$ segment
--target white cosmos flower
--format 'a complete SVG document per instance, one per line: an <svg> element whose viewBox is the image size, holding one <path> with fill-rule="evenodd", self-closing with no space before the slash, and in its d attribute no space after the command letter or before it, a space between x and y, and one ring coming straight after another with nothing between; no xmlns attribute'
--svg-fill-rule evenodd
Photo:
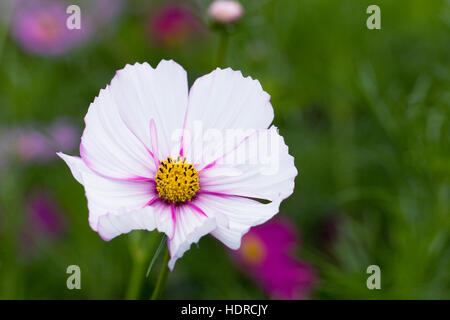
<svg viewBox="0 0 450 320"><path fill-rule="evenodd" d="M81 138L80 157L69 156L62 153L58 154L69 166L75 179L84 186L88 202L90 227L106 241L133 230L157 230L167 235L170 254L169 268L172 270L177 259L204 235L210 233L231 249L238 249L243 235L253 226L261 224L273 217L279 210L279 204L293 192L296 170L293 157L288 154L288 148L272 123L273 113L269 95L263 90L259 82L230 69L218 69L196 80L189 92L186 71L175 62L162 60L154 70L148 63L129 65L119 71L110 83L91 104L85 118L86 127ZM223 138L238 132L239 139ZM197 133L199 125L205 134Z"/></svg>

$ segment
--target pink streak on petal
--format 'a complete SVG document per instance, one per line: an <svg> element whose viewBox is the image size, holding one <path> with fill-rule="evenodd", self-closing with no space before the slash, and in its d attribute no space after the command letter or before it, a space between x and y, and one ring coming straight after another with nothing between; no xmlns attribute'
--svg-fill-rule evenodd
<svg viewBox="0 0 450 320"><path fill-rule="evenodd" d="M150 206L158 201L160 201L159 197L157 196L155 196L155 197L151 199L148 203L143 206L143 207Z"/></svg>
<svg viewBox="0 0 450 320"><path fill-rule="evenodd" d="M200 172L204 170L206 170L215 166L217 163L219 161L225 157L229 154L233 152L239 148L241 144L242 144L248 140L251 137L259 132L263 131L261 130L256 130L256 131L242 139L234 148L226 152L221 156L215 160L208 164L200 170L198 171Z"/></svg>
<svg viewBox="0 0 450 320"><path fill-rule="evenodd" d="M209 217L204 213L205 212L198 207L198 206L191 202L187 202L186 204L202 215L206 217Z"/></svg>
<svg viewBox="0 0 450 320"><path fill-rule="evenodd" d="M176 226L176 213L175 204L172 203L171 206L171 215L173 223L173 229L172 234L170 238L171 239L173 239L175 234Z"/></svg>
<svg viewBox="0 0 450 320"><path fill-rule="evenodd" d="M147 146L141 139L128 125L126 121L123 121L123 122L128 129L137 139L144 147L152 158L154 159L155 163L155 171L154 171L149 168L151 172L152 171L156 176L156 172L158 169L159 165L159 161L157 157ZM116 77L117 75L117 70L116 72Z"/></svg>
<svg viewBox="0 0 450 320"><path fill-rule="evenodd" d="M215 166L217 162L217 160L214 160L214 161L210 163L200 170L201 171L206 170Z"/></svg>
<svg viewBox="0 0 450 320"><path fill-rule="evenodd" d="M185 113L183 124L182 135L181 134L180 145L180 149L179 153L181 157L182 156L184 155L184 144L185 130L187 119L188 112L189 106L189 102L188 104Z"/></svg>

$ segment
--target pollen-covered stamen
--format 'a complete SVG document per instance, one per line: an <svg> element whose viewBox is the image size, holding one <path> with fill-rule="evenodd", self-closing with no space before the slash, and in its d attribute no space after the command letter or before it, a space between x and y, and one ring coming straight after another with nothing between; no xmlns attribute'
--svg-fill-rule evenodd
<svg viewBox="0 0 450 320"><path fill-rule="evenodd" d="M158 196L166 201L174 203L180 203L190 201L196 194L200 188L199 183L198 173L192 164L186 163L186 158L178 156L177 160L169 157L165 161L161 161L158 171L156 175L156 179Z"/></svg>

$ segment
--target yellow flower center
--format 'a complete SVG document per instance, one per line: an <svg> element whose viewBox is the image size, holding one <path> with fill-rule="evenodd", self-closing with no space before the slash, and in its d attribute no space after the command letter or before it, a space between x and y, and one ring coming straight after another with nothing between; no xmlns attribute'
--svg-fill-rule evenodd
<svg viewBox="0 0 450 320"><path fill-rule="evenodd" d="M261 263L265 257L266 253L265 247L261 240L256 236L250 234L245 237L242 242L241 249L241 254L245 262L251 265L256 265Z"/></svg>
<svg viewBox="0 0 450 320"><path fill-rule="evenodd" d="M169 157L164 161L161 162L156 175L156 187L159 197L169 202L178 203L189 201L194 197L200 188L199 183L198 173L192 164L187 163L185 158L180 156L175 160Z"/></svg>

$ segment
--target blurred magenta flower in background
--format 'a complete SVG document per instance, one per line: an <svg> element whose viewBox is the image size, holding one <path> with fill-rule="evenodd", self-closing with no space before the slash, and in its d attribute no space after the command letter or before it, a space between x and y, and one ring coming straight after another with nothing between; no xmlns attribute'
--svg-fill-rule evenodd
<svg viewBox="0 0 450 320"><path fill-rule="evenodd" d="M53 197L48 192L38 191L30 196L28 200L29 223L35 231L37 229L50 236L59 236L65 231L65 224L64 215Z"/></svg>
<svg viewBox="0 0 450 320"><path fill-rule="evenodd" d="M81 29L75 29L69 30L66 25L66 21L69 16L66 12L67 5L64 2L51 0L30 0L28 1L17 1L13 7L12 20L12 34L16 41L20 44L22 48L34 54L55 56L63 54L85 40L89 34L89 22L81 14Z"/></svg>
<svg viewBox="0 0 450 320"><path fill-rule="evenodd" d="M182 5L174 3L170 3L156 8L150 13L148 21L148 30L152 39L159 45L168 46L176 46L187 42L204 31L202 24L193 14L188 8Z"/></svg>
<svg viewBox="0 0 450 320"><path fill-rule="evenodd" d="M241 246L239 250L232 253L233 260L240 268L257 282L270 297L278 299L303 299L308 298L316 282L316 276L312 267L305 263L293 257L292 252L299 243L298 236L294 226L288 220L280 218L276 218L264 224L253 228L243 237Z"/></svg>
<svg viewBox="0 0 450 320"><path fill-rule="evenodd" d="M60 208L55 198L48 191L35 191L27 198L27 212L20 235L21 239L20 243L22 247L22 252L27 256L33 255L42 244L60 237L64 234L67 228L67 223L64 212Z"/></svg>

